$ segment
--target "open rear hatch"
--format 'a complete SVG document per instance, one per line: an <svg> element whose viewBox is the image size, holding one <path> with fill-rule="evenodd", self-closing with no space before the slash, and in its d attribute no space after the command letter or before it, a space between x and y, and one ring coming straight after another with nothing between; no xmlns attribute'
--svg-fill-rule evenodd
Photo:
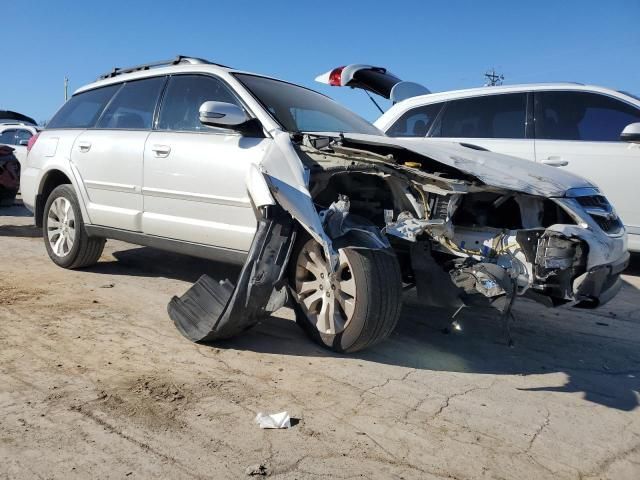
<svg viewBox="0 0 640 480"><path fill-rule="evenodd" d="M37 122L32 118L17 112L6 110L0 110L0 124L7 123L25 123L33 125L37 125Z"/></svg>
<svg viewBox="0 0 640 480"><path fill-rule="evenodd" d="M333 86L347 86L353 88L359 88L374 93L390 100L394 103L413 97L431 93L427 88L420 84L414 82L404 81L391 73L384 68L361 64L350 64L352 65L341 66L333 69L316 77L316 81Z"/></svg>

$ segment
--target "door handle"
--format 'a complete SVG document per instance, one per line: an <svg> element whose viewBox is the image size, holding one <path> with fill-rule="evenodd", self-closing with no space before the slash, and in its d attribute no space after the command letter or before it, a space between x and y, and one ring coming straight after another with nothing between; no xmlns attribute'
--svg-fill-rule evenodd
<svg viewBox="0 0 640 480"><path fill-rule="evenodd" d="M166 157L170 154L171 150L170 146L164 145L153 145L151 149L154 152L156 157L162 157L160 158Z"/></svg>
<svg viewBox="0 0 640 480"><path fill-rule="evenodd" d="M567 166L570 163L566 160L564 160L559 156L550 156L546 159L542 160L542 162L541 163L552 166L557 167Z"/></svg>
<svg viewBox="0 0 640 480"><path fill-rule="evenodd" d="M81 152L88 152L91 148L91 143L87 141L81 141L78 143L78 147Z"/></svg>

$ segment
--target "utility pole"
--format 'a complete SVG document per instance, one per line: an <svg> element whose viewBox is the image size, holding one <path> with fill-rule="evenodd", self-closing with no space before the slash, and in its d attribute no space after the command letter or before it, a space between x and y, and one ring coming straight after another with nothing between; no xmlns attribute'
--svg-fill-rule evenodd
<svg viewBox="0 0 640 480"><path fill-rule="evenodd" d="M495 70L495 68L490 69L492 70L486 72L484 75L486 79L485 87L486 86L497 86L502 85L502 84L504 80L504 75L500 74L498 74Z"/></svg>
<svg viewBox="0 0 640 480"><path fill-rule="evenodd" d="M69 79L65 75L64 80L64 97L65 103L68 99L68 85Z"/></svg>

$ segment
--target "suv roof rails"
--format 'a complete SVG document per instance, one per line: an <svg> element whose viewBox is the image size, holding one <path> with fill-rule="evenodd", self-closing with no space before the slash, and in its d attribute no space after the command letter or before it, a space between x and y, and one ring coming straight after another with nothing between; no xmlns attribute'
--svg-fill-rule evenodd
<svg viewBox="0 0 640 480"><path fill-rule="evenodd" d="M225 68L229 68L227 66L211 62L204 59L187 56L179 55L172 59L165 60L123 68L116 67L111 71L99 76L97 80L100 80L114 77L121 74L130 73L138 71L148 70L152 68L163 66L177 65L183 63L195 65L196 64L206 64L219 66Z"/></svg>

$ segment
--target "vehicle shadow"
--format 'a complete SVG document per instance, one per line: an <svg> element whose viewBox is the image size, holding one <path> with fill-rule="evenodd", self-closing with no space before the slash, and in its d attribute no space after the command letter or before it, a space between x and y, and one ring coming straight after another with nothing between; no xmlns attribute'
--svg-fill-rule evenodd
<svg viewBox="0 0 640 480"><path fill-rule="evenodd" d="M629 266L627 268L624 273L629 275L640 276L640 253L631 253Z"/></svg>
<svg viewBox="0 0 640 480"><path fill-rule="evenodd" d="M0 225L0 237L18 237L33 238L37 238L42 236L42 229L33 225Z"/></svg>
<svg viewBox="0 0 640 480"><path fill-rule="evenodd" d="M238 276L241 267L194 257L161 251L150 247L134 247L116 251L112 253L115 260L101 261L97 264L83 270L100 274L168 278L195 283L202 274L208 274L214 278L235 280Z"/></svg>
<svg viewBox="0 0 640 480"><path fill-rule="evenodd" d="M0 216L25 217L29 217L33 216L31 212L24 206L21 200L15 200L13 206L0 206Z"/></svg>
<svg viewBox="0 0 640 480"><path fill-rule="evenodd" d="M627 277L621 292L611 303L595 311L567 308L547 309L529 300L518 301L514 309L516 319L511 330L516 345L511 349L506 345L503 327L496 312L490 309L463 309L458 318L464 329L446 334L442 332L450 323L451 311L422 308L411 294L407 294L399 326L389 339L367 351L349 355L340 355L320 347L309 340L295 322L275 315L266 319L253 329L233 339L215 343L215 348L246 350L267 354L324 358L330 357L359 362L365 361L425 370L501 375L530 375L562 372L567 376L566 384L558 388L556 376L548 387L540 387L535 390L582 394L586 400L615 409L630 411L638 407L640 395L640 314L636 311L640 301L640 291L629 282L633 277ZM217 280L238 278L239 267L161 251L146 246L113 252L114 261L103 261L87 270L103 274L168 278L194 282L205 272Z"/></svg>
<svg viewBox="0 0 640 480"><path fill-rule="evenodd" d="M0 237L16 237L35 238L43 236L41 228L37 227L33 224L23 226L19 220L17 225L10 225L4 224L0 225ZM4 207L0 207L0 217L18 217L23 218L32 216L31 212L25 208L20 200L15 200L14 206Z"/></svg>
<svg viewBox="0 0 640 480"><path fill-rule="evenodd" d="M393 365L424 370L501 375L528 375L563 372L567 377L566 383L558 388L555 378L552 385L531 390L571 393L581 392L586 400L615 409L630 411L638 407L640 390L640 339L637 333L628 335L625 329L637 331L640 321L637 316L621 319L611 312L609 317L591 312L566 308L551 310L545 309L529 301L522 301L515 308L516 321L511 329L515 345L511 348L506 345L503 327L495 311L479 309L466 309L457 317L463 326L462 332L445 333L452 312L421 307L407 300L397 329L388 340L370 350L350 355L339 355L311 343L293 322L271 317L244 335L216 345L216 347L249 350L267 354L318 357L333 357ZM624 288L628 303L640 304L640 292L628 283Z"/></svg>

